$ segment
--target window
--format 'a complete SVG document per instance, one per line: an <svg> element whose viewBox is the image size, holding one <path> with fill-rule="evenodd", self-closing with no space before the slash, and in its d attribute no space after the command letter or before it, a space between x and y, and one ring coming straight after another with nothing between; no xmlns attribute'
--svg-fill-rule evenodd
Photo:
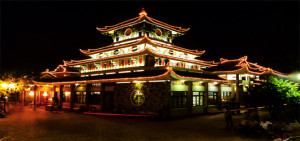
<svg viewBox="0 0 300 141"><path fill-rule="evenodd" d="M118 50L114 50L114 55L118 55L119 54L119 50L117 49Z"/></svg>
<svg viewBox="0 0 300 141"><path fill-rule="evenodd" d="M171 92L170 95L170 108L182 108L186 107L186 100L187 92L185 91L173 91L175 92Z"/></svg>
<svg viewBox="0 0 300 141"><path fill-rule="evenodd" d="M244 76L242 76L242 80L246 80L246 77Z"/></svg>
<svg viewBox="0 0 300 141"><path fill-rule="evenodd" d="M134 52L137 51L138 47L137 49L137 46L133 46L131 49L133 53Z"/></svg>
<svg viewBox="0 0 300 141"><path fill-rule="evenodd" d="M222 102L228 102L231 98L231 92L227 91L228 92L224 91L223 91L221 95Z"/></svg>
<svg viewBox="0 0 300 141"><path fill-rule="evenodd" d="M193 92L193 104L194 108L196 106L203 106L203 93L205 92Z"/></svg>
<svg viewBox="0 0 300 141"><path fill-rule="evenodd" d="M86 92L76 92L75 95L75 103L85 104L86 102Z"/></svg>
<svg viewBox="0 0 300 141"><path fill-rule="evenodd" d="M216 101L217 93L219 92L208 92L208 105L216 105Z"/></svg>
<svg viewBox="0 0 300 141"><path fill-rule="evenodd" d="M101 83L93 83L92 86L95 87L101 87ZM99 92L99 94L100 94L100 93Z"/></svg>
<svg viewBox="0 0 300 141"><path fill-rule="evenodd" d="M91 92L91 98L90 96L91 101L90 99L90 104L94 104L99 105L101 104L101 95L99 94L102 94L98 91L99 92Z"/></svg>

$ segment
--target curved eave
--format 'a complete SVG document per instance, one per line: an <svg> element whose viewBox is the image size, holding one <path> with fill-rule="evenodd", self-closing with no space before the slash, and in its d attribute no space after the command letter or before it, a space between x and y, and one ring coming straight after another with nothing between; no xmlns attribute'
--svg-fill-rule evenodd
<svg viewBox="0 0 300 141"><path fill-rule="evenodd" d="M44 84L62 84L66 85L71 84L79 84L96 83L109 83L120 82L124 82L141 81L157 80L168 79L170 77L171 69L166 69L168 70L164 73L160 75L154 76L141 77L127 78L118 78L106 79L90 80L71 81L59 82L37 82L35 83Z"/></svg>
<svg viewBox="0 0 300 141"><path fill-rule="evenodd" d="M144 20L147 20L152 23L163 27L174 31L182 33L186 32L191 29L189 28L184 28L177 26L173 26L160 21L153 18L151 18L146 15L141 15L141 16L133 18L123 22L110 26L106 26L103 28L96 27L96 29L102 33L105 33L110 31L115 30L128 26L135 24Z"/></svg>
<svg viewBox="0 0 300 141"><path fill-rule="evenodd" d="M199 65L210 66L210 67L217 66L209 63L197 61L194 61L181 58L171 56L167 55L160 54L155 52L150 49L147 51L149 51L148 53L155 56L165 58L171 59L175 60L180 61L191 63L197 64Z"/></svg>
<svg viewBox="0 0 300 141"><path fill-rule="evenodd" d="M81 74L78 72L67 72L69 71L63 72L55 72L53 71L49 73L54 74Z"/></svg>
<svg viewBox="0 0 300 141"><path fill-rule="evenodd" d="M216 66L208 63L195 61L194 61L181 58L169 56L168 55L164 55L156 53L147 47L146 46L143 50L133 53L124 54L115 56L108 57L104 58L88 60L77 60L79 61L72 60L68 62L69 61L65 61L65 65L68 66L73 66L82 64L91 63L95 62L108 60L122 58L133 56L145 54L150 54L159 57L171 59L175 60L180 61L191 63L197 64L199 65L212 66Z"/></svg>
<svg viewBox="0 0 300 141"><path fill-rule="evenodd" d="M40 78L46 75L48 75L52 77L52 78L56 78L57 77L50 72L42 72L41 77Z"/></svg>
<svg viewBox="0 0 300 141"><path fill-rule="evenodd" d="M146 49L148 48L146 48L142 50L134 53L123 54L121 55L113 56L104 58L96 59L79 60L78 61L74 60L72 60L68 62L66 60L65 65L69 66L73 66L82 64L95 62L108 60L127 57L138 55L140 55L146 53Z"/></svg>
<svg viewBox="0 0 300 141"><path fill-rule="evenodd" d="M225 80L213 79L206 78L202 78L192 77L183 76L176 74L173 70L171 73L171 77L174 77L172 78L188 81L211 81L222 82L226 83L229 81Z"/></svg>
<svg viewBox="0 0 300 141"><path fill-rule="evenodd" d="M271 74L285 77L289 77L288 76L284 74L273 70L268 68L261 70L263 69L257 69L257 71L252 71L249 69L250 68L245 66L241 68L236 70L228 71L214 71L211 73L218 74L245 74L260 75L264 75ZM251 69L253 69L252 67ZM257 72L258 71L260 72Z"/></svg>
<svg viewBox="0 0 300 141"><path fill-rule="evenodd" d="M288 75L277 71L271 70L268 71L263 74L265 75L269 75L267 74L274 75L275 75L283 77L290 77Z"/></svg>
<svg viewBox="0 0 300 141"><path fill-rule="evenodd" d="M186 49L181 47L172 45L172 46L165 45L157 43L154 42L149 39L145 33L145 36L142 37L141 40L132 43L124 44L119 46L115 46L115 47L111 45L96 49L80 50L84 55L90 55L107 51L118 49L122 48L127 47L138 45L145 43L152 44L150 45L162 47L170 49L187 53L200 56L205 53L205 50L201 51L195 50ZM138 40L137 38L136 40Z"/></svg>

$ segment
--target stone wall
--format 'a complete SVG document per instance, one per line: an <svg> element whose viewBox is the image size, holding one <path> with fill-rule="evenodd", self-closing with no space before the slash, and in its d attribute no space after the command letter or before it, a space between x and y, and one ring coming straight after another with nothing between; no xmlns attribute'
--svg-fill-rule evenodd
<svg viewBox="0 0 300 141"><path fill-rule="evenodd" d="M168 100L170 89L170 83L168 82L160 82L156 83L137 83L123 84L119 84L115 85L114 94L114 112L118 113L137 114L143 114L164 115L168 112L169 108L168 104ZM130 94L136 90L140 90L143 93L145 97L145 101L144 102L141 106L137 106L133 105L130 99Z"/></svg>

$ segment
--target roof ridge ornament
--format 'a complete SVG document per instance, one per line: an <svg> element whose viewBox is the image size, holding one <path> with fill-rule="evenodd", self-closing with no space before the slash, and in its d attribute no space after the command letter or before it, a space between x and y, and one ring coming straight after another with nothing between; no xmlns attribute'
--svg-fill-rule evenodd
<svg viewBox="0 0 300 141"><path fill-rule="evenodd" d="M143 7L141 11L139 14L139 16L147 16L147 14L144 9Z"/></svg>

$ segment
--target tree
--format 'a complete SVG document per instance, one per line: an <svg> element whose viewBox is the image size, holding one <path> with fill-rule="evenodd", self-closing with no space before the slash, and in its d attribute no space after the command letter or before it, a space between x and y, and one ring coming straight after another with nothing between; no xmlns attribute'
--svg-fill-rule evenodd
<svg viewBox="0 0 300 141"><path fill-rule="evenodd" d="M0 80L0 96L5 102L6 96L10 101L15 102L17 102L19 99L19 95L24 92L27 87L31 84L33 84L33 76L25 75L26 74L10 73L4 73L6 74L2 74Z"/></svg>
<svg viewBox="0 0 300 141"><path fill-rule="evenodd" d="M280 111L283 110L285 105L289 105L288 106L300 103L300 97L299 84L293 82L289 80L278 79L278 78L272 76L267 79L267 82L263 82L262 85L254 87L250 89L250 95L248 100L251 105L254 106L264 106L268 109L270 114L272 118L276 119L280 115Z"/></svg>

